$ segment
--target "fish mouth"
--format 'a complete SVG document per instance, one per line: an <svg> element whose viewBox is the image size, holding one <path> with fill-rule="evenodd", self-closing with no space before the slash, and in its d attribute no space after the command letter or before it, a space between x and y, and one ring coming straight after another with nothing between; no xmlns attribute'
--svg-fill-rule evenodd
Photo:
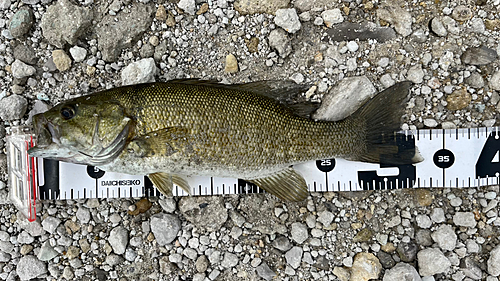
<svg viewBox="0 0 500 281"><path fill-rule="evenodd" d="M60 139L60 132L59 128L48 120L42 113L33 117L34 130L34 134L36 139L36 146L29 149L28 154L33 157L38 157L44 155L43 151L50 147L56 147L61 144Z"/></svg>
<svg viewBox="0 0 500 281"><path fill-rule="evenodd" d="M37 146L42 147L46 147L52 144L61 145L60 138L61 134L58 126L51 123L43 114L36 116L35 115L33 119L34 125L34 129L37 142Z"/></svg>

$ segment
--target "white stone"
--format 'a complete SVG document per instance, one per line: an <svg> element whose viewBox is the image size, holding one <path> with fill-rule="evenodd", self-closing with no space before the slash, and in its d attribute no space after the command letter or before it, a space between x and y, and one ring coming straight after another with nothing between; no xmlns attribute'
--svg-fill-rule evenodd
<svg viewBox="0 0 500 281"><path fill-rule="evenodd" d="M361 76L359 77L352 77L343 79L334 87L330 91L323 99L320 108L311 116L316 120L323 120L336 121L341 120L352 114L354 112L369 99L374 96L377 91L369 79L365 76Z"/></svg>
<svg viewBox="0 0 500 281"><path fill-rule="evenodd" d="M185 12L191 15L194 15L196 11L196 4L195 0L180 0L177 6Z"/></svg>
<svg viewBox="0 0 500 281"><path fill-rule="evenodd" d="M150 82L155 82L155 76L157 69L153 58L145 58L130 64L122 70L121 79L122 77L122 85L131 85Z"/></svg>
<svg viewBox="0 0 500 281"><path fill-rule="evenodd" d="M327 10L322 12L321 15L325 25L329 28L330 28L335 24L341 23L344 21L344 17L343 17L340 9L336 8L337 9Z"/></svg>
<svg viewBox="0 0 500 281"><path fill-rule="evenodd" d="M276 11L276 15L274 19L274 23L279 26L285 30L289 33L294 33L301 29L301 24L298 16L295 9L293 8L289 8L291 9L280 9Z"/></svg>
<svg viewBox="0 0 500 281"><path fill-rule="evenodd" d="M70 48L70 50L69 50L72 57L75 62L82 62L85 58L87 54L87 50L84 48L77 46Z"/></svg>

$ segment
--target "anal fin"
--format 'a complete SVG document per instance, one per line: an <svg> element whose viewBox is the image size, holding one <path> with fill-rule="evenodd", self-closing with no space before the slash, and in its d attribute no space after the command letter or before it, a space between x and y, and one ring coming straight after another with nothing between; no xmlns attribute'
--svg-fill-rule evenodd
<svg viewBox="0 0 500 281"><path fill-rule="evenodd" d="M299 174L292 168L288 168L270 176L255 179L247 180L248 181L255 184L270 193L285 201L302 201L306 199L308 195L307 185L304 178Z"/></svg>
<svg viewBox="0 0 500 281"><path fill-rule="evenodd" d="M167 196L172 196L172 192L174 184L180 187L189 194L191 195L191 189L189 185L185 179L177 175L173 175L166 173L158 172L160 173L154 173L147 175L156 188L162 193Z"/></svg>

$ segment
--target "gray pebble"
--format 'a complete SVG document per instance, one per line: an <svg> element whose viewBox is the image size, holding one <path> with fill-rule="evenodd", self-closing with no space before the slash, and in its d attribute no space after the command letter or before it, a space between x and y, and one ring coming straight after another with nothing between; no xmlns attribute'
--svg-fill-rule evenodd
<svg viewBox="0 0 500 281"><path fill-rule="evenodd" d="M386 271L382 280L385 281L399 281L403 280L408 281L420 281L422 280L416 269L411 265L409 264L400 262L395 266L389 270Z"/></svg>
<svg viewBox="0 0 500 281"><path fill-rule="evenodd" d="M489 82L492 89L499 91L500 91L500 71L496 71L491 77Z"/></svg>
<svg viewBox="0 0 500 281"><path fill-rule="evenodd" d="M450 200L450 205L454 207L458 207L458 206L462 205L462 199L458 197L455 197Z"/></svg>
<svg viewBox="0 0 500 281"><path fill-rule="evenodd" d="M212 280L216 280L219 275L220 275L220 271L216 269L214 270L209 274L209 278Z"/></svg>
<svg viewBox="0 0 500 281"><path fill-rule="evenodd" d="M35 64L37 61L35 50L31 46L26 44L18 43L13 48L13 50L14 58L23 62L27 64Z"/></svg>
<svg viewBox="0 0 500 281"><path fill-rule="evenodd" d="M429 118L423 120L426 127L433 128L438 126L438 122L435 119Z"/></svg>
<svg viewBox="0 0 500 281"><path fill-rule="evenodd" d="M411 14L401 7L395 3L391 4L393 5L388 5L384 7L377 9L377 17L383 20L392 24L397 33L401 34L403 36L409 36L412 32L412 19Z"/></svg>
<svg viewBox="0 0 500 281"><path fill-rule="evenodd" d="M359 45L354 41L349 41L346 45L346 46L350 52L355 52L359 49Z"/></svg>
<svg viewBox="0 0 500 281"><path fill-rule="evenodd" d="M474 72L472 72L470 76L465 79L465 82L474 88L482 88L484 85L484 80L480 73Z"/></svg>
<svg viewBox="0 0 500 281"><path fill-rule="evenodd" d="M42 15L41 25L43 36L52 44L62 49L66 43L73 45L77 43L78 38L83 35L91 24L93 17L92 11L88 8L81 7L72 3L68 0L58 0L55 4L48 7L46 12Z"/></svg>
<svg viewBox="0 0 500 281"><path fill-rule="evenodd" d="M405 262L413 262L417 256L417 252L419 248L413 241L407 242L409 243L401 242L399 243L397 249L396 249L400 259Z"/></svg>
<svg viewBox="0 0 500 281"><path fill-rule="evenodd" d="M12 2L10 1L12 0L0 0L0 10L4 10L9 9Z"/></svg>
<svg viewBox="0 0 500 281"><path fill-rule="evenodd" d="M415 236L415 240L418 245L425 246L431 246L433 242L432 238L431 237L431 231L427 229L419 229L418 231L417 229Z"/></svg>
<svg viewBox="0 0 500 281"><path fill-rule="evenodd" d="M324 21L322 17L315 17L314 22L313 20L313 24L319 26L324 24Z"/></svg>
<svg viewBox="0 0 500 281"><path fill-rule="evenodd" d="M119 13L115 16L109 15L105 15L95 33L97 34L98 42L98 47L101 52L103 60L110 62L115 61L121 53L122 49L131 47L136 38L139 38L151 25L153 19L152 14L153 10L150 5L139 4L135 5L132 5L128 13Z"/></svg>
<svg viewBox="0 0 500 281"><path fill-rule="evenodd" d="M427 276L431 276L440 273L447 272L451 265L451 263L443 254L439 249L432 248L428 248L418 252L417 257L418 262L419 272L422 277Z"/></svg>
<svg viewBox="0 0 500 281"><path fill-rule="evenodd" d="M304 250L300 247L295 246L288 251L286 252L285 257L287 263L295 269L296 269L300 266L302 259L303 251Z"/></svg>
<svg viewBox="0 0 500 281"><path fill-rule="evenodd" d="M298 84L302 83L303 81L304 83L304 76L300 73L295 73L289 78Z"/></svg>
<svg viewBox="0 0 500 281"><path fill-rule="evenodd" d="M180 0L177 5L180 9L187 13L191 15L194 15L196 11L196 4L195 0Z"/></svg>
<svg viewBox="0 0 500 281"><path fill-rule="evenodd" d="M196 250L195 250L191 248L185 248L183 252L183 255L192 260L196 260L197 256L197 254Z"/></svg>
<svg viewBox="0 0 500 281"><path fill-rule="evenodd" d="M336 8L336 9L322 11L321 16L325 25L329 28L333 27L333 25L340 23L342 23L344 21L344 17L343 17L341 12L340 9Z"/></svg>
<svg viewBox="0 0 500 281"><path fill-rule="evenodd" d="M471 228L475 227L477 223L474 216L474 213L470 212L456 212L454 216L453 217L453 223L458 226L470 227Z"/></svg>
<svg viewBox="0 0 500 281"><path fill-rule="evenodd" d="M49 241L45 241L47 242L43 243L37 256L37 258L41 261L47 261L51 260L57 256L58 256L58 252L50 245Z"/></svg>
<svg viewBox="0 0 500 281"><path fill-rule="evenodd" d="M412 67L408 70L407 79L413 82L414 83L418 84L423 82L424 72L420 64L417 65Z"/></svg>
<svg viewBox="0 0 500 281"><path fill-rule="evenodd" d="M109 233L108 241L111 246L113 249L114 253L118 254L119 255L124 254L129 241L129 235L128 230L123 227L119 226L111 230L110 235Z"/></svg>
<svg viewBox="0 0 500 281"><path fill-rule="evenodd" d="M166 245L172 242L176 238L181 226L181 224L179 220L176 216L168 214L164 214L160 213L152 216L150 220L151 230L155 236L157 243L161 246Z"/></svg>
<svg viewBox="0 0 500 281"><path fill-rule="evenodd" d="M256 268L256 271L259 276L265 280L270 281L276 276L276 273L272 270L269 267L266 262L264 262Z"/></svg>
<svg viewBox="0 0 500 281"><path fill-rule="evenodd" d="M296 222L292 224L291 233L292 238L296 243L301 244L307 240L309 236L307 228L307 226L301 223L297 222Z"/></svg>
<svg viewBox="0 0 500 281"><path fill-rule="evenodd" d="M285 31L281 29L275 29L269 34L268 39L270 47L277 50L280 57L284 58L288 56L292 51L291 41Z"/></svg>
<svg viewBox="0 0 500 281"><path fill-rule="evenodd" d="M21 79L32 75L35 74L36 70L33 66L28 65L21 61L16 59L12 65L11 67L12 75L16 78Z"/></svg>
<svg viewBox="0 0 500 281"><path fill-rule="evenodd" d="M220 265L226 268L231 268L237 265L239 261L237 255L234 255L236 254L226 252L223 259Z"/></svg>
<svg viewBox="0 0 500 281"><path fill-rule="evenodd" d="M154 59L152 58L146 58L130 64L123 69L121 75L122 81L122 85L131 85L150 82L155 82L155 77L157 70Z"/></svg>
<svg viewBox="0 0 500 281"><path fill-rule="evenodd" d="M17 264L16 271L17 274L21 280L30 280L38 277L46 273L47 273L47 268L45 263L39 260L33 255L28 255L20 258Z"/></svg>
<svg viewBox="0 0 500 281"><path fill-rule="evenodd" d="M42 221L42 225L44 230L52 234L55 233L56 229L59 225L61 222L61 220L57 218L49 216Z"/></svg>
<svg viewBox="0 0 500 281"><path fill-rule="evenodd" d="M337 121L343 119L351 114L363 104L377 92L370 80L365 76L361 76L357 77L351 77L343 79L334 87L330 90L328 95L323 98L321 106L312 116L314 120L322 120Z"/></svg>
<svg viewBox="0 0 500 281"><path fill-rule="evenodd" d="M438 223L444 222L445 220L444 210L441 208L433 208L430 216L433 221L433 222Z"/></svg>
<svg viewBox="0 0 500 281"><path fill-rule="evenodd" d="M72 57L75 62L83 62L87 54L87 50L84 48L77 46L73 46L73 47L69 49L69 51Z"/></svg>
<svg viewBox="0 0 500 281"><path fill-rule="evenodd" d="M486 65L491 63L496 60L498 56L495 50L492 49L485 46L481 46L479 47L471 47L466 50L462 55L461 58L462 62L466 64L477 65Z"/></svg>
<svg viewBox="0 0 500 281"><path fill-rule="evenodd" d="M158 201L163 210L168 213L173 213L176 209L176 203L174 199L172 198L163 198Z"/></svg>
<svg viewBox="0 0 500 281"><path fill-rule="evenodd" d="M500 276L500 245L497 245L490 253L490 255L487 261L487 265L488 269L487 270L490 275L495 276Z"/></svg>
<svg viewBox="0 0 500 281"><path fill-rule="evenodd" d="M425 229L430 228L430 227L432 224L432 222L430 218L426 215L417 215L416 219L417 225L421 228Z"/></svg>
<svg viewBox="0 0 500 281"><path fill-rule="evenodd" d="M293 8L289 8L291 9L279 9L276 11L276 15L274 19L274 23L282 28L289 33L294 33L301 29L301 24L299 18L295 9Z"/></svg>
<svg viewBox="0 0 500 281"><path fill-rule="evenodd" d="M28 33L32 26L34 21L34 17L32 9L26 6L18 10L12 17L9 23L9 30L12 36L16 38L21 38L27 33Z"/></svg>
<svg viewBox="0 0 500 281"><path fill-rule="evenodd" d="M105 263L111 266L114 266L120 264L124 261L124 258L119 255L117 255L112 253L105 257Z"/></svg>
<svg viewBox="0 0 500 281"><path fill-rule="evenodd" d="M76 213L76 216L79 221L81 224L85 224L89 223L91 216L89 209L85 207L79 207Z"/></svg>
<svg viewBox="0 0 500 281"><path fill-rule="evenodd" d="M434 17L431 21L431 28L432 32L441 37L443 37L447 36L448 32L445 27L441 21L439 17Z"/></svg>
<svg viewBox="0 0 500 281"><path fill-rule="evenodd" d="M391 255L383 251L381 251L377 253L377 256L382 266L387 269L392 268L395 264L396 263Z"/></svg>
<svg viewBox="0 0 500 281"><path fill-rule="evenodd" d="M22 96L18 95L10 95L0 100L0 119L8 121L13 120L21 119L26 112L28 104L26 99Z"/></svg>
<svg viewBox="0 0 500 281"><path fill-rule="evenodd" d="M457 236L454 231L452 227L449 225L440 225L437 230L433 232L431 236L433 240L437 243L440 248L446 251L451 251L455 249L457 241Z"/></svg>
<svg viewBox="0 0 500 281"><path fill-rule="evenodd" d="M272 243L273 246L277 249L283 252L284 252L288 251L291 247L291 244L288 238L283 236L279 236L279 237L275 239Z"/></svg>

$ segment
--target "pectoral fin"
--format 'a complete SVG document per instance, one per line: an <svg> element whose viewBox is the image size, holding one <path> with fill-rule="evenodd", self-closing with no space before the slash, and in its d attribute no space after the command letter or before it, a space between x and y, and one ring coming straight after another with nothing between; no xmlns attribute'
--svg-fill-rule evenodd
<svg viewBox="0 0 500 281"><path fill-rule="evenodd" d="M189 185L185 179L179 176L166 173L160 173L154 173L147 175L156 188L163 194L168 196L172 196L172 192L174 184L180 187L189 194L191 195L191 189Z"/></svg>
<svg viewBox="0 0 500 281"><path fill-rule="evenodd" d="M308 195L307 185L304 178L299 174L292 168L288 168L270 176L256 179L248 180L247 181L251 182L262 188L268 192L272 194L285 201L301 201L306 199Z"/></svg>
<svg viewBox="0 0 500 281"><path fill-rule="evenodd" d="M167 157L179 152L191 152L193 148L189 141L190 137L186 128L182 127L169 127L164 129L163 129L147 133L147 134L135 137L129 144L127 148L138 157L148 157L162 155Z"/></svg>

